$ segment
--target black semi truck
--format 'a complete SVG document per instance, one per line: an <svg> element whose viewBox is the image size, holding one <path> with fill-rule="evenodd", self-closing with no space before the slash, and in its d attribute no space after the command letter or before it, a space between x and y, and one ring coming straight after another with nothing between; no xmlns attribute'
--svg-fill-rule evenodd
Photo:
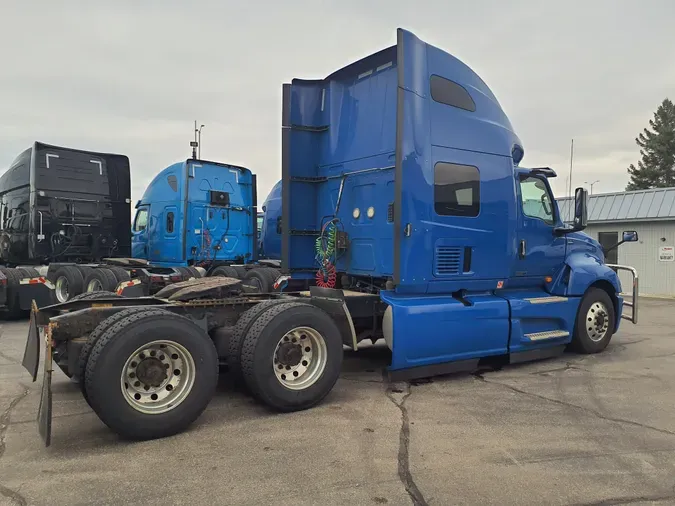
<svg viewBox="0 0 675 506"><path fill-rule="evenodd" d="M166 268L152 267L142 260L131 258L131 192L129 159L125 155L101 153L61 147L37 142L21 153L0 178L0 302L9 317L18 317L30 309L32 299L40 306L67 301L88 292L107 291L129 296L150 295L168 284L203 275L197 268Z"/></svg>

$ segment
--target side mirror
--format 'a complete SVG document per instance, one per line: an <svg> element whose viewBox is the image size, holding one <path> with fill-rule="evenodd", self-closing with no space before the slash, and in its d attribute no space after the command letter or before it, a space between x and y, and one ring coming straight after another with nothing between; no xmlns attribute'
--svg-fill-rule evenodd
<svg viewBox="0 0 675 506"><path fill-rule="evenodd" d="M588 191L581 187L575 189L575 203L574 226L575 230L581 230L587 227L587 209Z"/></svg>
<svg viewBox="0 0 675 506"><path fill-rule="evenodd" d="M623 233L623 237L622 242L634 242L638 241L638 235L637 231L624 231Z"/></svg>

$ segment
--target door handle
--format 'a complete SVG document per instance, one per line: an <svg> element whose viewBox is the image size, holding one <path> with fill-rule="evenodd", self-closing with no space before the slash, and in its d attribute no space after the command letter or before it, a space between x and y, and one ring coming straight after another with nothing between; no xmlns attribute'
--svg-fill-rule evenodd
<svg viewBox="0 0 675 506"><path fill-rule="evenodd" d="M519 249L519 257L520 259L524 259L526 255L526 242L525 240L521 240L520 242Z"/></svg>

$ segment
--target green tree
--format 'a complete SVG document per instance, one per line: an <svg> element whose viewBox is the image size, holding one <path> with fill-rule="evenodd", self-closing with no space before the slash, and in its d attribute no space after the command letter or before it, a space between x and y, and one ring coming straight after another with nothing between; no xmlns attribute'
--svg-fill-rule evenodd
<svg viewBox="0 0 675 506"><path fill-rule="evenodd" d="M667 97L658 108L649 124L650 128L646 128L635 140L640 149L641 158L638 162L637 167L632 163L628 169L630 180L625 190L636 190L654 188L675 187L675 104Z"/></svg>

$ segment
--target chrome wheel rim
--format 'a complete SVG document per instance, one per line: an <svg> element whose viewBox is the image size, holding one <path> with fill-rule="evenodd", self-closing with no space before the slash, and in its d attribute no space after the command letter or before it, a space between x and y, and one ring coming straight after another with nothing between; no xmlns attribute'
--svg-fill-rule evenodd
<svg viewBox="0 0 675 506"><path fill-rule="evenodd" d="M194 359L187 349L178 343L168 340L158 340L143 345L130 355L123 367L121 377L121 387L124 398L131 407L144 414L160 414L172 410L186 399L190 393L194 385L196 369Z"/></svg>
<svg viewBox="0 0 675 506"><path fill-rule="evenodd" d="M602 340L606 336L609 329L610 320L609 313L606 306L601 302L594 302L589 309L587 313L585 322L588 336L592 341L597 342Z"/></svg>
<svg viewBox="0 0 675 506"><path fill-rule="evenodd" d="M69 298L69 286L68 281L65 276L61 276L56 279L55 289L57 300L60 302L66 302Z"/></svg>
<svg viewBox="0 0 675 506"><path fill-rule="evenodd" d="M291 390L303 390L315 384L323 373L326 367L328 354L325 339L317 330L307 327L297 327L286 333L278 342L273 355L273 368L278 381L285 387Z"/></svg>
<svg viewBox="0 0 675 506"><path fill-rule="evenodd" d="M90 281L87 287L87 292L89 292L102 291L103 287L100 281L96 279Z"/></svg>

